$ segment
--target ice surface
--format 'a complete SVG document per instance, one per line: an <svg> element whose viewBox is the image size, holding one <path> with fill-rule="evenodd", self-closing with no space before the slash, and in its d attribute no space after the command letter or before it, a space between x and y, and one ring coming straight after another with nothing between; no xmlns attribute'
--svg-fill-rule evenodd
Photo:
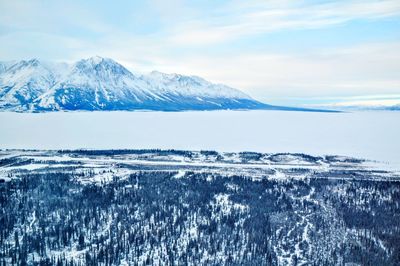
<svg viewBox="0 0 400 266"><path fill-rule="evenodd" d="M315 155L336 154L388 162L388 166L399 167L400 163L400 113L395 112L318 113L273 111L214 111L210 112L80 112L34 113L20 113L0 112L0 148L37 149L74 149L83 148L106 149L131 149L150 148L196 150L241 151L278 152L304 153Z"/></svg>

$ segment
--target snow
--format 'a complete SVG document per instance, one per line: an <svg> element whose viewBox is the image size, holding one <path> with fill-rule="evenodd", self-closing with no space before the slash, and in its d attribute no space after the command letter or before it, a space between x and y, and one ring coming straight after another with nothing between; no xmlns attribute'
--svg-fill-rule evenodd
<svg viewBox="0 0 400 266"><path fill-rule="evenodd" d="M215 203L213 201L211 205L215 205L215 206L220 208L223 214L224 213L225 215L229 215L234 209L240 211L240 212L244 212L248 211L249 207L246 205L232 202L229 198L229 195L227 194L222 194L222 193L214 196Z"/></svg>
<svg viewBox="0 0 400 266"><path fill-rule="evenodd" d="M287 176L283 173L279 171L275 171L274 175L270 176L269 179L284 180L288 179L287 178Z"/></svg>
<svg viewBox="0 0 400 266"><path fill-rule="evenodd" d="M280 169L290 169L294 167L299 168L315 170L324 169L326 168L325 164L322 168L320 163L312 164L296 164L296 165L285 163L268 163L264 164L254 163L239 163L223 162L207 161L205 157L201 157L197 160L176 160L177 156L168 156L164 158L155 156L155 157L152 156L149 160L138 158L127 158L124 156L120 158L114 158L104 157L96 158L82 157L54 156L43 156L38 153L30 155L20 155L19 158L24 159L29 159L45 163L45 166L50 168L59 167L57 164L49 164L49 162L68 162L77 164L78 163L82 166L94 168L101 168L108 165L112 166L119 163L123 164L155 166L173 166L182 167L187 166L191 167L214 168L224 169L226 172L231 170L235 173L238 173L242 170L250 170L255 169L259 170ZM179 171L174 178L182 178L186 174L185 171ZM279 177L277 173L270 178L284 179L284 173ZM371 164L378 169L379 165L375 163ZM207 169L208 173L213 170ZM46 151L41 151L42 153L46 153ZM65 163L64 166L68 166ZM12 167L7 167L11 169Z"/></svg>
<svg viewBox="0 0 400 266"><path fill-rule="evenodd" d="M17 170L15 169L24 170L34 170L47 167L47 165L39 164L26 164L28 165L15 166L7 167L7 170ZM55 167L57 167L57 165L52 166Z"/></svg>
<svg viewBox="0 0 400 266"><path fill-rule="evenodd" d="M198 150L213 150L229 152L254 151L275 153L280 152L303 153L314 155L336 154L387 162L387 166L400 168L400 158L398 154L400 143L398 139L400 135L400 113L396 112L319 113L272 111L213 111L211 112L68 112L46 113L22 113L0 112L0 148L37 149L76 149L83 148L106 149L133 149L148 148Z"/></svg>
<svg viewBox="0 0 400 266"><path fill-rule="evenodd" d="M181 170L179 171L178 172L174 177L174 178L179 179L184 177L186 173L186 171Z"/></svg>

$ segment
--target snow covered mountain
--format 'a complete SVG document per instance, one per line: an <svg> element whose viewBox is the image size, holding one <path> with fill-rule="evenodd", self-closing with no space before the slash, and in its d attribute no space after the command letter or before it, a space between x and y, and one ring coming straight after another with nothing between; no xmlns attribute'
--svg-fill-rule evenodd
<svg viewBox="0 0 400 266"><path fill-rule="evenodd" d="M0 63L0 109L16 111L47 111L70 110L155 110L168 111L191 110L242 109L291 109L268 105L255 100L242 92L224 85L211 83L199 77L174 74L167 74L154 71L146 75L136 75L132 73L123 66L111 59L99 57L93 57L88 59L84 59L72 64L42 62L36 59L11 63Z"/></svg>
<svg viewBox="0 0 400 266"><path fill-rule="evenodd" d="M352 111L400 111L400 97L394 97L387 99L378 99L356 100L344 101L335 103L321 104L317 105L313 105L313 107L322 108L327 108L331 110Z"/></svg>
<svg viewBox="0 0 400 266"><path fill-rule="evenodd" d="M0 81L0 107L4 109L13 108L18 108L30 104L35 99L41 95L54 85L56 81L55 76L52 71L43 65L36 59L33 59L28 61L20 61L10 66L5 63L1 64Z"/></svg>

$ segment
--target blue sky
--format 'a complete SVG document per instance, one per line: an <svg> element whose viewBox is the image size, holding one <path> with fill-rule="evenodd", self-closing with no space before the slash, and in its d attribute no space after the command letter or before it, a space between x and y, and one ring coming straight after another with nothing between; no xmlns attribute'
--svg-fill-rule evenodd
<svg viewBox="0 0 400 266"><path fill-rule="evenodd" d="M128 67L131 71L144 72L155 70L198 75L215 82L219 82L238 88L263 101L278 104L312 104L321 102L366 99L400 99L400 16L400 1L292 1L288 0L274 1L249 0L245 1L182 1L178 0L120 1L0 1L0 60L39 58L46 60L71 61L96 55L112 58Z"/></svg>

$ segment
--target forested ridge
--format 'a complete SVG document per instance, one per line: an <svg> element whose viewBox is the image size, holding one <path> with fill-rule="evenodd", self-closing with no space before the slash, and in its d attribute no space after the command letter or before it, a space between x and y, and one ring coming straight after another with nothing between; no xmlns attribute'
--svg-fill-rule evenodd
<svg viewBox="0 0 400 266"><path fill-rule="evenodd" d="M139 265L345 265L350 262L359 265L400 265L400 183L395 180L362 180L361 174L350 169L341 175L357 176L356 180L323 178L320 173L309 171L306 178L295 178L306 170L292 168L287 170L285 179L272 178L275 172L257 179L248 175L236 175L204 171L147 169L142 171L136 170L121 178L117 171L105 170L100 174L110 174L112 179L102 182L86 182L96 177L99 173L89 170L81 171L60 167L55 170L8 172L8 180L0 183L0 265L118 265L122 264Z"/></svg>

